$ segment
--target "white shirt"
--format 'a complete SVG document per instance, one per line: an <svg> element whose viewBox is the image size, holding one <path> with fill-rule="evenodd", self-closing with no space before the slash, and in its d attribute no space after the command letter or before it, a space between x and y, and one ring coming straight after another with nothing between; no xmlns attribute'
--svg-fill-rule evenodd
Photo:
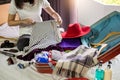
<svg viewBox="0 0 120 80"><path fill-rule="evenodd" d="M24 4L23 9L18 9L15 5L15 1L13 0L11 0L11 4L9 10L9 14L16 14L17 13L18 14L20 19L22 20L28 18L34 19L32 20L36 22L41 22L42 20L41 14L42 10L42 8L45 8L50 6L50 3L46 0L35 0L35 5L33 6L27 2ZM32 26L28 26L24 27L21 27L20 30L20 35L25 34L31 34L31 32Z"/></svg>

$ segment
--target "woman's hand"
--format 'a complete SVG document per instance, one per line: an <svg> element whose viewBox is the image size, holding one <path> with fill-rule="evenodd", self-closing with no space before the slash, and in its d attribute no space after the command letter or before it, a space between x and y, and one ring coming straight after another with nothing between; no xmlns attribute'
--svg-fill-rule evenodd
<svg viewBox="0 0 120 80"><path fill-rule="evenodd" d="M31 25L35 23L35 21L29 18L22 20L20 22L21 25L27 25L25 26Z"/></svg>
<svg viewBox="0 0 120 80"><path fill-rule="evenodd" d="M49 15L57 21L58 25L61 25L62 24L62 20L59 14L50 6L46 8L43 9L49 14Z"/></svg>
<svg viewBox="0 0 120 80"><path fill-rule="evenodd" d="M63 24L62 23L62 21L61 17L58 17L57 20L56 20L59 25Z"/></svg>
<svg viewBox="0 0 120 80"><path fill-rule="evenodd" d="M13 15L9 14L8 17L8 25L11 26L15 26L20 25L27 26L31 25L35 23L35 21L29 18L28 18L21 20L17 19L19 20L15 20L16 15Z"/></svg>

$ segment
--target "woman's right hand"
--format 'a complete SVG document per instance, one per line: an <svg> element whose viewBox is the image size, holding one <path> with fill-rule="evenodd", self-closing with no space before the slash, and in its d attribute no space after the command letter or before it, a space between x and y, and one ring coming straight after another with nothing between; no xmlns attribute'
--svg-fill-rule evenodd
<svg viewBox="0 0 120 80"><path fill-rule="evenodd" d="M9 26L13 26L22 25L24 28L24 26L28 26L34 24L36 22L34 20L30 18L22 19L23 20L19 19L15 20L15 16L17 15L13 15L9 14L8 17L8 24Z"/></svg>
<svg viewBox="0 0 120 80"><path fill-rule="evenodd" d="M21 25L25 25L26 26L31 25L35 23L35 21L29 18L21 20L20 24L21 22Z"/></svg>

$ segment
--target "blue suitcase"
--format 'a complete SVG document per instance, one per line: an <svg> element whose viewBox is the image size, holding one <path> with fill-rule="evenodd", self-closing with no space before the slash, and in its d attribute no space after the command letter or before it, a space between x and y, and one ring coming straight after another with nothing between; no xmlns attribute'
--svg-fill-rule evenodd
<svg viewBox="0 0 120 80"><path fill-rule="evenodd" d="M95 47L99 49L100 49L100 45L103 44L108 44L107 47L104 48L101 52L98 58L98 60L102 60L104 62L108 61L115 57L116 56L120 53L120 12L115 11L111 13L101 19L95 23L96 24L91 25L91 32L88 34L82 37L81 40L82 44L90 47Z"/></svg>

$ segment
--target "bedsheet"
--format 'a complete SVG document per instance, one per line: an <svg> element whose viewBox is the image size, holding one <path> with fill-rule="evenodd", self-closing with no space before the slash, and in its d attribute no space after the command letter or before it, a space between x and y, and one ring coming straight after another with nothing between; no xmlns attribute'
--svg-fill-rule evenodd
<svg viewBox="0 0 120 80"><path fill-rule="evenodd" d="M51 75L49 74L42 74L37 72L30 67L28 67L24 69L20 69L17 65L18 64L12 65L8 65L6 59L7 61L8 56L6 56L2 54L0 54L0 80L53 80Z"/></svg>
<svg viewBox="0 0 120 80"><path fill-rule="evenodd" d="M12 65L8 65L7 60L9 57L9 55L5 55L1 53L0 54L0 80L56 80L60 78L62 79L60 80L64 80L66 78L62 78L58 76L53 76L55 75L42 73L37 72L37 70L34 65L32 65L28 67L27 67L24 69L20 69L18 66L19 63L23 63L22 64L26 63L26 61L24 61L17 59L17 63ZM15 47L11 48L0 48L0 51L14 49L18 49ZM24 52L20 51L16 53L10 53L15 55L17 56L18 55L24 54L22 53Z"/></svg>

